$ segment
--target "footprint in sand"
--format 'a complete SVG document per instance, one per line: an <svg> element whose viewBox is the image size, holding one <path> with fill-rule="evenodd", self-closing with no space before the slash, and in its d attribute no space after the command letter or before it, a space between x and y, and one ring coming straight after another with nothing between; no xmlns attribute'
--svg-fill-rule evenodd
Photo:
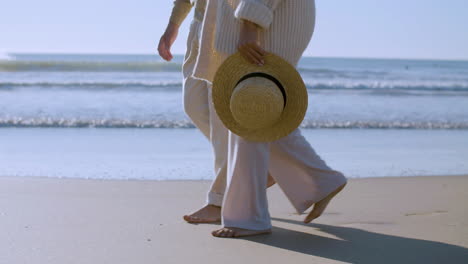
<svg viewBox="0 0 468 264"><path fill-rule="evenodd" d="M394 222L376 221L361 221L357 222L351 222L343 223L339 224L342 226L351 225L361 224L372 225L385 225L394 224Z"/></svg>
<svg viewBox="0 0 468 264"><path fill-rule="evenodd" d="M405 213L405 216L409 216L422 215L436 215L446 213L448 213L448 211L442 210L434 210L436 211L426 212L417 212Z"/></svg>

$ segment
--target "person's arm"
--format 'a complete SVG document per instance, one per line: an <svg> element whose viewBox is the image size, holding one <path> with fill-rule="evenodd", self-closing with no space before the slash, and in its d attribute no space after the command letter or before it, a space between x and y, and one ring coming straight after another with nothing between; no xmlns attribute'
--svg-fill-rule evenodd
<svg viewBox="0 0 468 264"><path fill-rule="evenodd" d="M174 4L168 24L164 33L160 39L158 47L158 51L160 56L167 61L170 61L173 57L170 51L170 49L177 37L179 28L182 23L185 19L193 6L190 0L174 0Z"/></svg>
<svg viewBox="0 0 468 264"><path fill-rule="evenodd" d="M252 63L260 66L264 64L263 58L266 54L266 52L260 45L258 37L260 29L264 30L268 29L273 20L273 13L281 0L242 0L235 10L234 16L242 22L238 46L238 50L242 56Z"/></svg>

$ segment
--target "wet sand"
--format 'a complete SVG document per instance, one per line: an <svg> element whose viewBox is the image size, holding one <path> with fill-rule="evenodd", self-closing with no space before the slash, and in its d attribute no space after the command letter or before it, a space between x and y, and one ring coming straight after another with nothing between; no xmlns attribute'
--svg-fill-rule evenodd
<svg viewBox="0 0 468 264"><path fill-rule="evenodd" d="M33 177L0 177L0 263L45 263L49 264L96 263L255 263L468 263L468 176L422 176L349 179L348 185L331 203L323 215L309 224L301 223L305 215L297 215L277 184L268 190L270 211L274 226L272 234L253 237L231 239L214 237L209 233L220 226L212 224L188 224L182 219L183 215L197 209L203 204L210 181L99 180L93 179L68 179Z"/></svg>

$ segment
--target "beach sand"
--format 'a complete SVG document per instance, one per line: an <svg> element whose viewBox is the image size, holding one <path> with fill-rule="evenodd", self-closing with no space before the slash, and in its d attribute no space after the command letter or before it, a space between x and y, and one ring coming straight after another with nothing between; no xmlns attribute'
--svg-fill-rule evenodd
<svg viewBox="0 0 468 264"><path fill-rule="evenodd" d="M220 226L212 224L187 224L181 216L202 206L211 181L96 180L29 177L0 177L0 264L41 263L53 264L120 263L338 263L468 263L468 176L429 176L350 179L346 188L336 196L322 216L309 224L302 224L303 215L297 215L292 206L277 185L268 190L270 212L274 228L272 234L245 238L216 238L209 233Z"/></svg>

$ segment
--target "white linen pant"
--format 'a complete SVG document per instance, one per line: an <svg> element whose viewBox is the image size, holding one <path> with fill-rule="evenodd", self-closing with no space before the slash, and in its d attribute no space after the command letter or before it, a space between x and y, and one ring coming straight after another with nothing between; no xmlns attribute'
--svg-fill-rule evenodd
<svg viewBox="0 0 468 264"><path fill-rule="evenodd" d="M198 43L201 26L201 21L197 20L196 15L191 24L187 42L187 50L182 68L184 78L183 87L183 104L185 113L187 114L195 125L211 143L214 155L214 180L208 193L206 199L206 204L222 206L224 192L226 185L227 153L227 143L228 129L223 125L216 122L222 122L213 116L210 116L210 105L211 103L209 91L211 90L210 83L193 77L192 75L198 52Z"/></svg>
<svg viewBox="0 0 468 264"><path fill-rule="evenodd" d="M183 68L184 77L183 94L183 100L184 110L194 123L211 142L214 153L214 165L215 177L206 198L206 203L221 206L222 224L227 227L236 227L255 230L263 230L271 227L266 190L268 171L275 180L299 214L303 213L309 207L329 194L337 188L347 182L347 178L340 172L331 168L321 159L303 136L298 128L283 138L270 142L255 142L247 140L229 131L220 120L214 109L211 97L211 86L207 82L191 77L198 50L198 39L200 27L200 21L194 20L191 25Z"/></svg>
<svg viewBox="0 0 468 264"><path fill-rule="evenodd" d="M223 199L226 186L227 154L227 148L228 130L215 114L211 100L211 83L199 79L193 78L192 74L195 64L198 51L198 39L201 28L201 21L197 20L197 15L191 23L187 44L187 48L182 69L184 78L183 89L183 104L185 113L187 114L195 125L211 143L214 155L214 180L208 193L206 199L206 204L222 206Z"/></svg>

